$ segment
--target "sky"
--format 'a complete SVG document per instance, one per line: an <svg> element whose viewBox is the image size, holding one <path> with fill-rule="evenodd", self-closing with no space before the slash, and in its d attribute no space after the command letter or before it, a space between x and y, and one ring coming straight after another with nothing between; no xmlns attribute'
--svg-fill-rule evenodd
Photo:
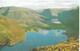
<svg viewBox="0 0 80 51"><path fill-rule="evenodd" d="M79 5L79 0L0 0L0 7L11 6L23 7L33 9L37 10L35 9L40 9L53 8L70 8L75 7Z"/></svg>

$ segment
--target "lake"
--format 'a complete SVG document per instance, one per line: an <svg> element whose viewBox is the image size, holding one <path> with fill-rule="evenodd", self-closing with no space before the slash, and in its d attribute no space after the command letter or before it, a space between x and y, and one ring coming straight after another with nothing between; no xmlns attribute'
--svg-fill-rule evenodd
<svg viewBox="0 0 80 51"><path fill-rule="evenodd" d="M56 45L63 41L67 41L67 38L69 38L65 35L61 33L65 32L65 30L60 30L56 29L58 30L40 30L37 32L27 32L26 36L26 40L15 45L11 47L5 46L7 47L5 47L0 51L28 51L34 48L41 47L45 46Z"/></svg>

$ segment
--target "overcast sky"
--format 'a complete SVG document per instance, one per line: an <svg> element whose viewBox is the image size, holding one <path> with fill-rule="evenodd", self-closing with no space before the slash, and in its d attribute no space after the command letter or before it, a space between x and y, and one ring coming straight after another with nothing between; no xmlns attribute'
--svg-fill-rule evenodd
<svg viewBox="0 0 80 51"><path fill-rule="evenodd" d="M13 6L24 7L34 9L39 9L52 8L69 8L78 6L79 3L78 2L80 1L76 0L0 0L0 7L9 6Z"/></svg>

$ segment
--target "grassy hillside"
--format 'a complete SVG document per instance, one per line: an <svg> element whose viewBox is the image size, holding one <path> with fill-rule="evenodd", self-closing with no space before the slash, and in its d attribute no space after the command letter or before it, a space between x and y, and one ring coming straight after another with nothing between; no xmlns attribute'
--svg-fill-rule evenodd
<svg viewBox="0 0 80 51"><path fill-rule="evenodd" d="M30 32L34 31L38 31L41 27L48 27L48 25L46 24L44 19L42 18L46 18L44 16L40 15L33 10L25 8L17 7L1 7L0 10L0 14L4 16L6 16L6 18L11 19L13 19L16 23L16 19L17 21L21 21L20 22L18 25L24 29L26 30L24 31Z"/></svg>
<svg viewBox="0 0 80 51"><path fill-rule="evenodd" d="M25 40L25 38L26 34L24 30L17 25L19 22L20 21L15 21L12 19L8 19L1 15L0 16L0 46L5 46L3 45L11 46L15 44Z"/></svg>
<svg viewBox="0 0 80 51"><path fill-rule="evenodd" d="M45 24L41 22L45 21L41 18L46 18L44 16L40 15L33 10L27 9L28 8L15 7L1 7L0 10L0 14L7 17L7 18L21 21L24 23L28 24L29 25L42 25Z"/></svg>

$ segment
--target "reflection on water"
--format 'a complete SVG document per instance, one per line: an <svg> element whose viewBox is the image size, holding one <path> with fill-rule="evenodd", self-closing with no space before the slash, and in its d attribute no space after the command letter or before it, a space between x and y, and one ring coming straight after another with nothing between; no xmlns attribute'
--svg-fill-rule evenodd
<svg viewBox="0 0 80 51"><path fill-rule="evenodd" d="M58 36L62 35L63 32L67 32L65 31L59 30L55 30L55 35Z"/></svg>
<svg viewBox="0 0 80 51"><path fill-rule="evenodd" d="M61 33L66 31L60 30L40 30L37 32L28 32L26 38L26 40L11 47L7 47L7 46L2 49L1 51L28 51L34 48L39 47L52 45L56 45L61 42L64 41L68 40L67 39L67 36ZM64 37L66 38L63 38Z"/></svg>
<svg viewBox="0 0 80 51"><path fill-rule="evenodd" d="M47 35L49 31L47 30L39 30L38 32L41 34Z"/></svg>

